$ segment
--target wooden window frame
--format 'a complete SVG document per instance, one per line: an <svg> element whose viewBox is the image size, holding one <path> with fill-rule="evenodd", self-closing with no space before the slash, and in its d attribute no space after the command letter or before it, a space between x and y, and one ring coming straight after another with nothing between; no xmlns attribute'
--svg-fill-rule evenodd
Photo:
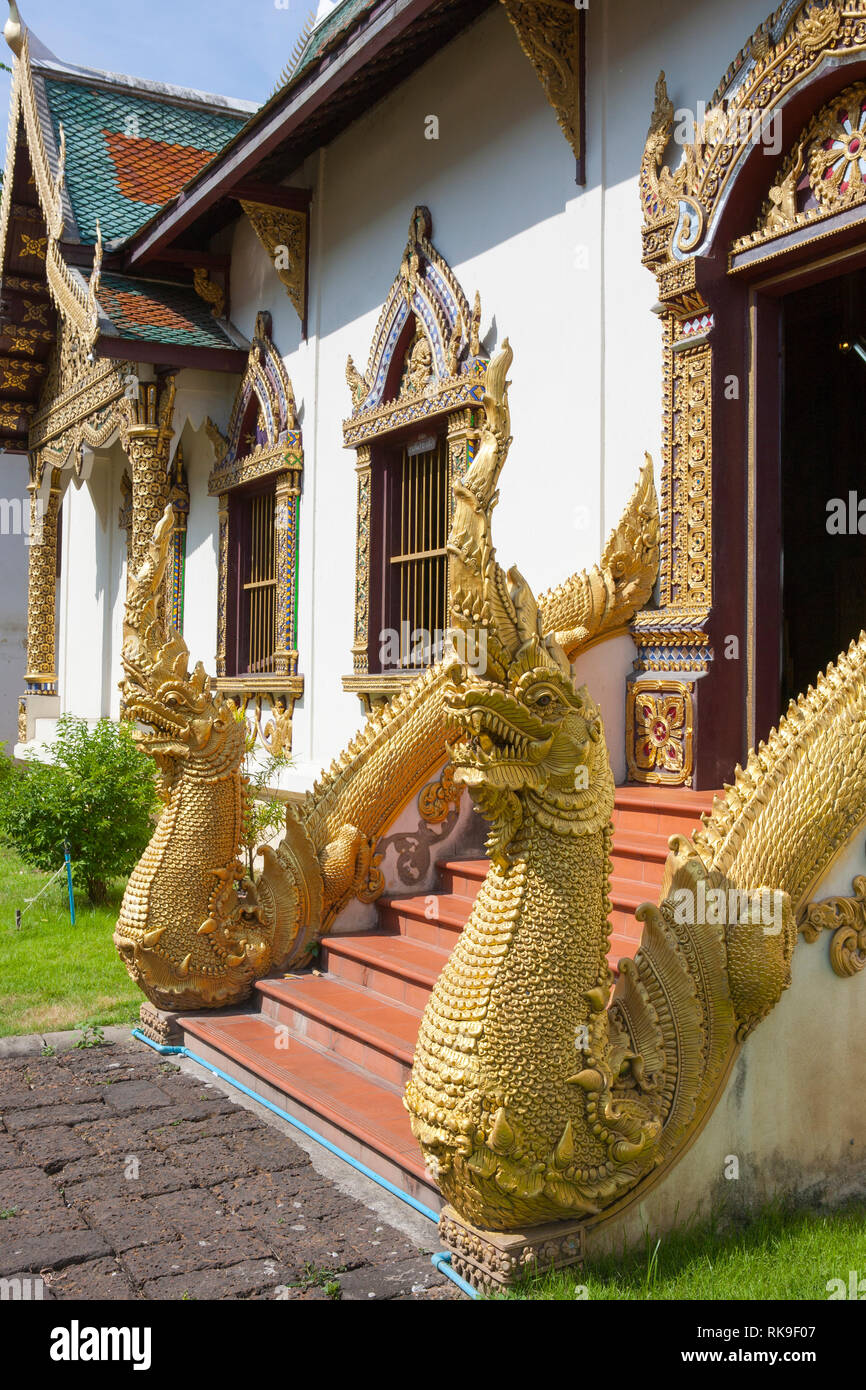
<svg viewBox="0 0 866 1390"><path fill-rule="evenodd" d="M446 421L439 419L417 439L413 436L384 443L373 462L371 517L371 554L375 578L372 593L371 614L379 616L378 636L373 623L368 650L371 672L383 675L381 660L381 633L392 630L399 634L400 664L386 668L398 677L419 675L427 665L404 659L402 623L410 621L411 632L426 626L432 635L448 626L446 544L450 517L451 482ZM434 452L438 454L438 466L446 475L440 481L440 527L442 544L434 548L446 561L444 602L438 615L433 611L417 611L413 624L397 589L398 556L415 554L415 537L409 537L401 523L405 491L404 462L412 445L426 437L435 440L434 449L416 455L422 457ZM415 486L423 490L421 479L415 479ZM417 553L426 555L423 543ZM423 530L426 523L423 516L419 521ZM421 610L425 606L422 589Z"/></svg>
<svg viewBox="0 0 866 1390"><path fill-rule="evenodd" d="M228 585L226 624L226 676L261 683L276 674L279 583L276 522L277 488L276 475L268 475L262 479L234 490L229 494L228 517ZM246 574L251 561L252 541L252 506L255 498L269 495L273 500L274 634L269 669L249 671L250 595L246 591Z"/></svg>

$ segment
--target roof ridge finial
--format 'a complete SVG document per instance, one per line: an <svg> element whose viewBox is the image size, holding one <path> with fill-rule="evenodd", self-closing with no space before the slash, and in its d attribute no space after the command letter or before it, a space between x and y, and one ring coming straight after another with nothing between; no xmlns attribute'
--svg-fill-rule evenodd
<svg viewBox="0 0 866 1390"><path fill-rule="evenodd" d="M25 29L15 0L8 0L9 6L9 14L3 29L3 36L10 48L19 57L22 51Z"/></svg>

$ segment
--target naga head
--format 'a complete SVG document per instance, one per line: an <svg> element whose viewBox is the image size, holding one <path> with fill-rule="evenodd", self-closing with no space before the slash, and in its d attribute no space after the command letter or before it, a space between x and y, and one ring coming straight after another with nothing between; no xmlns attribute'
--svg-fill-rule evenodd
<svg viewBox="0 0 866 1390"><path fill-rule="evenodd" d="M452 655L447 664L450 681L444 700L464 736L449 748L457 779L467 784L478 806L494 823L488 849L501 862L528 810L541 824L561 834L585 834L608 822L613 804L613 783L599 710L584 688L575 689L567 656L552 636L544 636L538 605L528 584L514 567L506 575L496 562L491 537L491 514L498 498L497 481L510 444L507 372L513 355L507 341L487 368L483 421L476 456L464 479L456 481L454 516L448 547L451 564Z"/></svg>
<svg viewBox="0 0 866 1390"><path fill-rule="evenodd" d="M500 860L527 809L545 826L560 833L584 834L607 822L612 808L613 786L600 713L584 686L578 689L549 658L545 646L533 638L508 668L504 682L497 685L452 665L452 686L444 698L464 737L449 748L457 779L466 784L480 808L494 821L503 821L491 837L491 853ZM518 819L515 801L524 802Z"/></svg>
<svg viewBox="0 0 866 1390"><path fill-rule="evenodd" d="M173 509L169 503L157 527L144 564L132 580L127 605L122 656L124 679L122 686L125 718L153 731L135 730L136 742L155 758L165 774L182 759L191 773L197 765L211 777L236 768L244 753L244 731L227 702L211 694L208 677L200 661L190 676L188 669L189 652L182 638L172 630L167 632L160 615L163 581L173 526Z"/></svg>
<svg viewBox="0 0 866 1390"><path fill-rule="evenodd" d="M163 581L173 526L173 511L169 504L157 526L144 563L131 580L127 599L122 656L124 715L137 725L133 737L156 761L163 775L163 794L168 803L180 783L197 791L185 801L185 816L163 820L128 883L114 936L115 945L131 976L159 1008L174 1009L214 1007L240 1002L274 959L273 891L260 896L237 856L244 804L240 768L245 752L245 731L227 702L211 693L209 680L200 662L190 676L188 650L181 636L163 624ZM175 859L161 888L155 888L155 866L170 862L169 839ZM176 868L188 856L182 872Z"/></svg>

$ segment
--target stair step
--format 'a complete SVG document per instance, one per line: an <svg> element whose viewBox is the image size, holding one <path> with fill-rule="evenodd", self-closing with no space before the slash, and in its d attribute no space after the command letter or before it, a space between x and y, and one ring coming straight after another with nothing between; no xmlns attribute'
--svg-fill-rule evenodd
<svg viewBox="0 0 866 1390"><path fill-rule="evenodd" d="M439 864L439 874L444 889L452 894L467 897L473 901L489 869L489 860L484 858L461 860L450 860Z"/></svg>
<svg viewBox="0 0 866 1390"><path fill-rule="evenodd" d="M451 950L471 913L474 899L466 896L437 892L424 896L381 899L378 904L380 920L384 928L396 931L411 940Z"/></svg>
<svg viewBox="0 0 866 1390"><path fill-rule="evenodd" d="M391 1180L397 1182L436 1207L442 1202L426 1171L402 1101L400 1088L369 1076L361 1068L295 1038L280 1037L273 1023L259 1015L241 1014L215 1018L189 1018L182 1021L185 1036L195 1038L194 1051L267 1098Z"/></svg>
<svg viewBox="0 0 866 1390"><path fill-rule="evenodd" d="M619 830L615 834L612 847L613 872L615 876L634 879L641 879L654 886L661 883L669 848L668 842L669 836L638 831Z"/></svg>
<svg viewBox="0 0 866 1390"><path fill-rule="evenodd" d="M631 832L636 831L666 837L674 833L690 833L700 825L701 814L711 810L714 797L720 793L712 791L697 792L686 789L625 786L616 789L613 817L615 845L619 831Z"/></svg>
<svg viewBox="0 0 866 1390"><path fill-rule="evenodd" d="M611 936L608 957L609 964L613 970L617 970L619 961L624 957L633 958L640 944L640 939L626 937L619 930L614 930Z"/></svg>
<svg viewBox="0 0 866 1390"><path fill-rule="evenodd" d="M614 909L619 908L633 913L640 904L650 901L655 903L656 897L652 890L653 885L642 879L632 879L613 874L610 883L610 896Z"/></svg>
<svg viewBox="0 0 866 1390"><path fill-rule="evenodd" d="M286 978L266 978L256 983L256 990L262 995L262 1016L289 1029L293 1036L330 1051L394 1085L403 1086L408 1076L421 1017L419 1010L413 1010L364 989L315 972Z"/></svg>
<svg viewBox="0 0 866 1390"><path fill-rule="evenodd" d="M610 914L610 923L613 939L620 939L628 942L633 949L632 953L639 946L643 931L643 923L639 922L635 916L633 910L613 908Z"/></svg>
<svg viewBox="0 0 866 1390"><path fill-rule="evenodd" d="M365 932L357 934L328 937L323 940L323 968L334 978L369 989L391 1001L422 1011L429 995L450 954L448 950L412 941L396 933Z"/></svg>

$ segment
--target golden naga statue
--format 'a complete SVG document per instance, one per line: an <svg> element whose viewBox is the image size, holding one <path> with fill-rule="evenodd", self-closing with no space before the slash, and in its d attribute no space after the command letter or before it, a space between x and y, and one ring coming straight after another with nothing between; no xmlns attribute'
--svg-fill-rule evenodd
<svg viewBox="0 0 866 1390"><path fill-rule="evenodd" d="M457 484L450 551L453 623L474 634L473 650L486 651L486 663L469 671L455 656L447 670L446 706L461 735L450 751L456 771L489 821L491 868L424 1013L404 1102L429 1168L457 1214L475 1226L499 1232L607 1211L678 1158L720 1094L738 1047L788 987L798 917L837 852L866 817L866 633L799 699L726 789L693 842L675 838L658 905L640 910L645 932L636 959L622 963L615 990L607 963L611 824L614 790L599 711L584 687L575 691L566 655L544 628L537 603L520 573L497 565L490 526L499 475L510 443L506 373L512 357L507 344L489 366L481 446L463 484Z"/></svg>
<svg viewBox="0 0 866 1390"><path fill-rule="evenodd" d="M172 515L169 507L157 527L146 561L130 585L124 629L122 689L127 717L154 730L139 735L141 745L157 759L162 775L165 806L152 839L127 885L114 940L130 974L154 1005L171 1010L215 1008L242 1001L262 975L307 964L314 945L353 896L371 902L384 888L374 855L376 843L405 804L446 761L448 744L461 730L444 698L447 682L443 663L434 666L369 720L297 810L288 809L285 838L277 848L262 848L263 870L254 882L245 877L239 847L246 791L241 772L244 754L243 730L199 663L190 675L188 650L181 636L163 626L157 605L171 539ZM635 611L650 598L658 567L658 507L648 459L619 527L611 536L600 567L576 575L543 600L542 625L562 629L570 652L626 627Z"/></svg>

